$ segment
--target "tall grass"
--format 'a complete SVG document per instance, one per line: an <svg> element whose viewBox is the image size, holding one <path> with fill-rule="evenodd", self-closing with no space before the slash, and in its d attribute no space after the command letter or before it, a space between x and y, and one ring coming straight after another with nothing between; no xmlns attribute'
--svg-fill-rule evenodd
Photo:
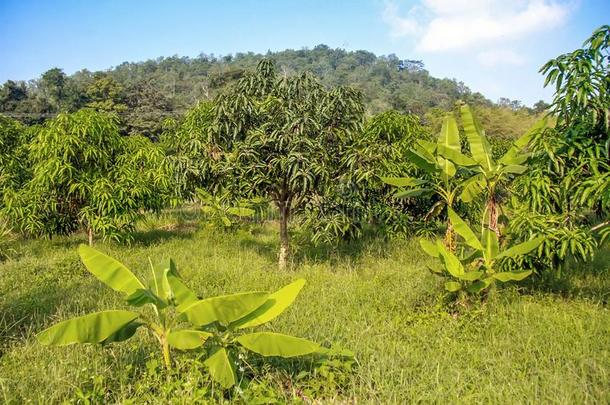
<svg viewBox="0 0 610 405"><path fill-rule="evenodd" d="M169 216L149 220L131 247L112 244L97 246L141 275L146 275L148 256L154 261L172 256L186 282L204 296L248 290L273 290L300 276L308 282L294 306L271 324L272 329L349 349L356 353L357 365L352 373L320 374L298 380L290 368L264 369L264 374L243 393L225 397L216 392L200 363L191 356L177 355L181 366L169 377L160 372L161 361L152 338L140 332L132 342L103 348L98 346L42 347L35 342L34 334L53 322L86 312L122 306L121 298L95 280L81 265L76 253L79 237L13 242L14 257L0 265L0 397L7 403L53 403L65 401L187 403L199 400L231 400L248 403L252 398L292 402L315 396L320 402L391 403L431 402L448 403L610 403L610 314L607 301L610 282L608 254L604 251L594 262L595 272L589 267L575 267L571 279L546 288L504 288L482 305L465 308L451 306L443 299L441 282L425 269L428 262L415 243L374 240L344 246L329 253L307 248L299 251L294 270L280 274L276 269L276 227L263 227L254 233L217 234L197 229L188 213L181 213L179 221ZM156 226L175 221L176 226Z"/></svg>

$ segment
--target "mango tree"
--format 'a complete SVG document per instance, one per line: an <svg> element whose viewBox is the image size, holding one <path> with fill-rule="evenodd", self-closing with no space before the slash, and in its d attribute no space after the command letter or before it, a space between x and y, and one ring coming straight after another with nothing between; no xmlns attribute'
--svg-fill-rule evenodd
<svg viewBox="0 0 610 405"><path fill-rule="evenodd" d="M255 196L267 198L275 203L279 212L280 247L279 258L279 269L286 269L290 253L288 223L293 216L307 209L308 202L316 196L324 195L330 183L340 176L335 170L343 166L336 164L340 156L336 153L338 148L350 134L361 129L363 110L360 93L348 88L327 89L308 73L295 76L278 76L273 62L265 59L259 63L255 73L244 76L232 90L222 95L217 104L219 144L223 146L222 151L227 154L230 168L230 181L240 183L235 188L249 197Z"/></svg>
<svg viewBox="0 0 610 405"><path fill-rule="evenodd" d="M138 136L122 137L119 132L117 116L88 110L82 110L75 113L59 115L38 128L29 146L30 175L23 183L4 190L4 203L3 212L17 230L34 235L68 234L83 228L86 232L91 245L95 233L106 239L124 239L130 237L136 220L145 210L157 211L171 203L174 197L173 177L171 169L162 150L146 138Z"/></svg>
<svg viewBox="0 0 610 405"><path fill-rule="evenodd" d="M262 332L242 333L243 330L262 325L274 319L292 304L305 284L305 280L299 279L273 293L258 291L233 294L201 299L183 283L172 260L157 266L151 265L151 276L147 283L143 283L122 263L88 246L82 245L78 248L80 256L87 270L109 287L123 295L127 304L139 308L149 305L152 309L153 319L147 311L109 310L94 313L60 322L39 333L37 339L43 345L68 345L76 343L94 343L105 344L124 341L132 337L139 328L146 328L155 336L161 348L165 366L171 368L170 348L181 350L192 350L204 347L209 355L204 363L208 367L211 377L227 389L236 383L236 370L237 352L242 348L263 356L291 357L317 353L327 355L330 351L311 341L275 332Z"/></svg>

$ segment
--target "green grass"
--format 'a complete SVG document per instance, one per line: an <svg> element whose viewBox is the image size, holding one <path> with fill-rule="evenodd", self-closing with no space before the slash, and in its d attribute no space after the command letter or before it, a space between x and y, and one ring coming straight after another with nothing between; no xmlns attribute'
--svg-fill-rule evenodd
<svg viewBox="0 0 610 405"><path fill-rule="evenodd" d="M320 402L387 403L433 402L448 403L610 403L610 313L608 309L610 282L608 251L601 252L593 264L574 266L570 275L543 287L505 288L496 292L486 303L465 309L447 304L443 298L441 281L424 269L428 260L413 241L388 242L373 240L345 246L328 254L324 249L299 249L294 271L281 274L275 268L276 229L267 226L255 233L218 234L193 226L192 217L182 215L178 224L171 215L143 226L133 247L99 243L96 247L119 259L141 276L146 276L148 256L155 261L172 256L187 284L205 296L256 289L273 290L300 276L306 278L308 283L294 305L268 328L347 348L356 353L357 364L352 371L344 371L341 364L315 369L309 362L278 363L279 368L263 368L262 374L240 394L221 395L211 383L200 360L191 355L176 354L177 369L169 376L162 371L160 355L153 339L141 330L132 341L103 348L95 346L41 347L33 335L54 322L96 310L125 307L120 296L99 283L80 263L75 249L82 237L12 242L12 258L0 264L0 400L9 403L54 403L68 401L102 403L186 403L227 399L250 404L255 398L290 402L312 397Z"/></svg>

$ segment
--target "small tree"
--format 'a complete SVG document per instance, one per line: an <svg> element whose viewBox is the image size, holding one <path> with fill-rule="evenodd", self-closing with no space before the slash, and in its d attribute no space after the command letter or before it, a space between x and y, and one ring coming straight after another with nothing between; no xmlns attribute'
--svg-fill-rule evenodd
<svg viewBox="0 0 610 405"><path fill-rule="evenodd" d="M360 93L347 88L326 89L310 74L306 73L293 77L278 77L274 64L269 60L263 60L258 64L256 72L241 79L233 89L220 97L217 108L220 142L229 153L232 176L239 183L237 187L250 196L260 196L272 199L279 211L280 242L279 269L286 269L290 253L288 226L290 218L300 211L305 210L309 199L322 193L330 182L337 178L336 161L341 157L335 154L344 139L361 128L363 111Z"/></svg>
<svg viewBox="0 0 610 405"><path fill-rule="evenodd" d="M30 146L31 176L20 189L13 188L5 191L4 212L18 229L25 233L39 235L68 234L82 227L87 231L90 245L96 232L105 238L118 239L128 237L139 215L146 210L158 210L168 203L172 195L171 172L161 149L142 137L123 138L119 133L116 116L87 110L69 114L61 114L38 130Z"/></svg>

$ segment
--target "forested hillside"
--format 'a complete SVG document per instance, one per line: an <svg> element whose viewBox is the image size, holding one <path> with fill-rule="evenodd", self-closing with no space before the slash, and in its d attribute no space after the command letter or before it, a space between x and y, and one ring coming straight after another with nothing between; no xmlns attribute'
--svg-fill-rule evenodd
<svg viewBox="0 0 610 405"><path fill-rule="evenodd" d="M373 114L391 109L416 114L433 127L440 125L439 117L459 99L475 106L490 136L512 137L521 134L536 121L535 115L546 108L545 102L538 102L534 108L524 107L520 102L503 99L493 102L454 79L438 79L429 74L421 60L400 60L396 55L379 56L367 51L347 51L343 49L332 49L325 45L319 45L311 49L287 50L265 54L239 53L222 57L202 54L194 58L176 56L134 63L127 62L106 71L91 72L85 69L68 76L59 68L50 69L39 78L25 82L8 81L0 87L0 112L29 124L41 122L61 111L75 111L83 107L118 113L122 120L124 133L138 133L154 138L161 132L163 120L169 117L176 117L200 100L213 99L221 90L235 82L251 69L264 57L274 60L283 75L292 75L304 71L311 71L327 86L348 85L362 91L367 112Z"/></svg>

